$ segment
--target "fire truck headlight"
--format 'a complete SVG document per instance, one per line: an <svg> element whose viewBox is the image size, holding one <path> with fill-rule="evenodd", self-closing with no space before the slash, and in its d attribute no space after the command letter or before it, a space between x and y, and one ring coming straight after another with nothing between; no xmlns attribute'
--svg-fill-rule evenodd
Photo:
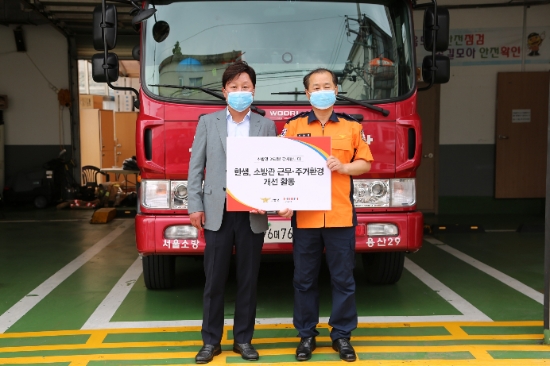
<svg viewBox="0 0 550 366"><path fill-rule="evenodd" d="M198 235L198 232L196 228L190 225L179 225L175 226L170 226L165 229L164 236L167 239L197 239Z"/></svg>
<svg viewBox="0 0 550 366"><path fill-rule="evenodd" d="M391 206L396 207L413 206L416 202L415 178L408 178L406 179L391 179Z"/></svg>
<svg viewBox="0 0 550 366"><path fill-rule="evenodd" d="M187 198L187 188L186 183L182 183L184 182L177 184L174 189L174 196L179 199L183 199Z"/></svg>
<svg viewBox="0 0 550 366"><path fill-rule="evenodd" d="M188 209L188 198L187 181L171 181L171 209Z"/></svg>
<svg viewBox="0 0 550 366"><path fill-rule="evenodd" d="M157 209L161 209L170 208L169 200L170 192L169 185L170 187L170 180L142 180L141 189L141 203L144 207L148 208Z"/></svg>
<svg viewBox="0 0 550 366"><path fill-rule="evenodd" d="M388 192L389 184L389 180L384 180L358 179L353 181L354 183L354 201L355 207L389 207L389 197Z"/></svg>
<svg viewBox="0 0 550 366"><path fill-rule="evenodd" d="M355 207L359 208L368 207L401 207L412 206L416 203L415 178L406 178L404 179L358 179L354 180L354 195L353 195Z"/></svg>
<svg viewBox="0 0 550 366"><path fill-rule="evenodd" d="M373 183L371 187L371 195L374 197L382 197L386 195L387 191L387 185L383 182L377 181Z"/></svg>

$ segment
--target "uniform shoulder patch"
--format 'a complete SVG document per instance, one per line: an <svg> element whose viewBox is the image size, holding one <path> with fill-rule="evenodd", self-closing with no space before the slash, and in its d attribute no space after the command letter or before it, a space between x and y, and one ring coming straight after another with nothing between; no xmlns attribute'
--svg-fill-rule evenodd
<svg viewBox="0 0 550 366"><path fill-rule="evenodd" d="M361 139L368 145L369 143L366 137L365 136L364 132L362 129L360 135L361 135Z"/></svg>
<svg viewBox="0 0 550 366"><path fill-rule="evenodd" d="M298 118L300 118L308 115L311 112L307 111L309 112L302 112L298 114L295 115L289 119L288 119L286 123L290 123L289 122Z"/></svg>
<svg viewBox="0 0 550 366"><path fill-rule="evenodd" d="M336 113L337 116L345 119L351 121L360 122L357 119L350 115L345 113Z"/></svg>

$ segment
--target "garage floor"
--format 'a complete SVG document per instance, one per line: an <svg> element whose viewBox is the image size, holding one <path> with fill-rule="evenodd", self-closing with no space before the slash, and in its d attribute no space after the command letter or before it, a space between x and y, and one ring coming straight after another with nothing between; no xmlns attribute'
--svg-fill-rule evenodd
<svg viewBox="0 0 550 366"><path fill-rule="evenodd" d="M132 219L117 219L106 225L90 225L91 210L36 210L31 207L5 207L0 210L0 365L126 365L191 364L200 345L201 300L204 277L199 258L177 258L178 286L167 291L147 291L141 273L141 264L134 246L134 227ZM356 272L360 327L354 333L353 342L360 360L355 364L384 365L504 365L550 364L550 346L542 345L543 324L544 250L543 217L504 216L427 216L426 221L434 230L425 240L422 251L407 256L403 278L393 286L375 286L367 284L363 278L361 262L358 257ZM254 342L261 356L257 364L294 362L294 351L298 339L292 325L292 261L290 256L265 256L260 273L256 332ZM310 363L342 364L330 346L326 321L330 311L330 290L328 270L323 268L321 276L322 292L319 346ZM210 364L248 363L231 351L232 335L229 320L221 354ZM226 296L226 317L232 320L235 284L231 278Z"/></svg>

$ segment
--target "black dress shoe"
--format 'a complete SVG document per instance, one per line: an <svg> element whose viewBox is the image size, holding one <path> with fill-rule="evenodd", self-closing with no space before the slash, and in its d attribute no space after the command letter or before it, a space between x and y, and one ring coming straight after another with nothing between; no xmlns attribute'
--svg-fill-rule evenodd
<svg viewBox="0 0 550 366"><path fill-rule="evenodd" d="M340 359L344 360L349 362L356 361L356 355L355 351L350 342L349 339L345 338L339 338L341 339L334 340L332 344L333 349L338 352L339 352Z"/></svg>
<svg viewBox="0 0 550 366"><path fill-rule="evenodd" d="M202 346L195 358L195 362L198 364L204 364L210 362L214 357L215 356L221 354L221 347L218 343L218 345L212 345L206 344Z"/></svg>
<svg viewBox="0 0 550 366"><path fill-rule="evenodd" d="M316 348L316 341L315 337L303 337L305 338L301 338L300 344L298 346L296 350L296 360L300 361L304 361L308 360L312 357L312 353Z"/></svg>
<svg viewBox="0 0 550 366"><path fill-rule="evenodd" d="M256 361L260 358L258 353L250 343L234 343L233 347L233 351L240 354L244 360L252 361Z"/></svg>

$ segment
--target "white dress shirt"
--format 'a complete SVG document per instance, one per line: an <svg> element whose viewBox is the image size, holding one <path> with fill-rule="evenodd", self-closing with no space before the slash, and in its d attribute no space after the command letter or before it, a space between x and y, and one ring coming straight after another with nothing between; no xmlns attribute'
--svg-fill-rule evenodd
<svg viewBox="0 0 550 366"><path fill-rule="evenodd" d="M227 121L227 127L228 137L248 137L250 129L250 115L251 111L249 111L241 122L235 122L232 117L228 109L226 109L227 113L226 115Z"/></svg>

